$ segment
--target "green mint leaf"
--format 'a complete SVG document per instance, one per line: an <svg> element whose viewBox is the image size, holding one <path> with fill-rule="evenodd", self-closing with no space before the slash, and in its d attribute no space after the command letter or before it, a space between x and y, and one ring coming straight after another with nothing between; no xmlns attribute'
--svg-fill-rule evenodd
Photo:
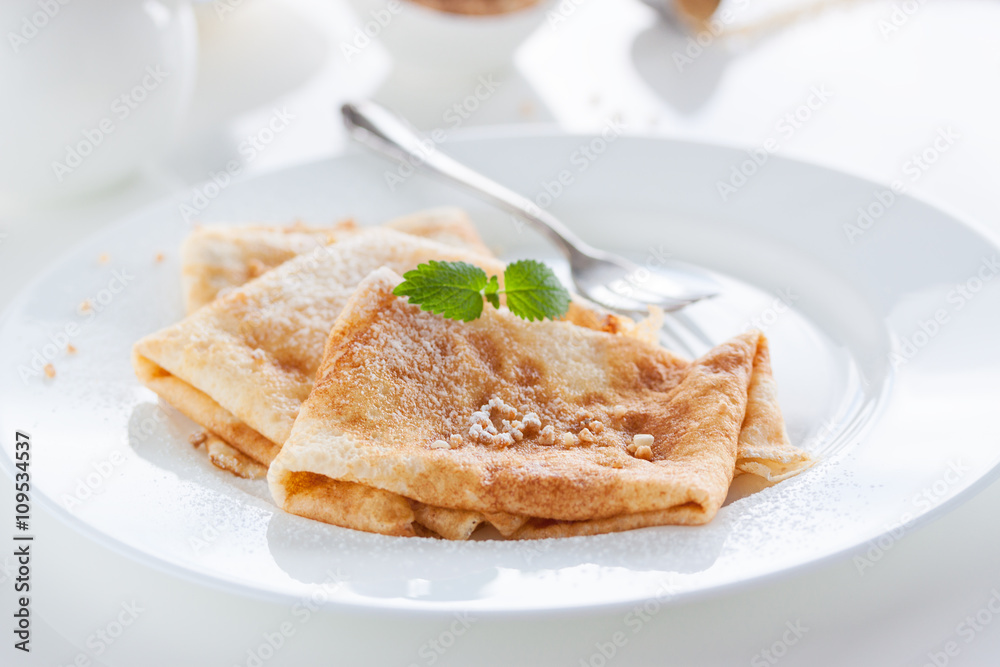
<svg viewBox="0 0 1000 667"><path fill-rule="evenodd" d="M491 278L484 291L484 295L487 301L496 308L500 309L499 288L499 284L497 276L493 275Z"/></svg>
<svg viewBox="0 0 1000 667"><path fill-rule="evenodd" d="M554 319L565 314L569 307L570 299L569 294L548 266L535 260L521 260L507 265L504 274L504 292L507 298L507 306L512 313L519 317L531 321L549 318Z"/></svg>
<svg viewBox="0 0 1000 667"><path fill-rule="evenodd" d="M409 302L419 305L423 310L442 315L447 318L469 322L479 317L483 309L483 291L490 284L484 271L476 266L462 262L445 262L432 260L427 264L421 264L415 269L404 274L404 281L393 290L394 295L409 297Z"/></svg>

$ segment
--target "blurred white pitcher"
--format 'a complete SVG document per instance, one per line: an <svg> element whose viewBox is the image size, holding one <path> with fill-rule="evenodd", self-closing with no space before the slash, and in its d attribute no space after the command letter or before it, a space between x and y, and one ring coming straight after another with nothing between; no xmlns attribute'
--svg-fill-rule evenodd
<svg viewBox="0 0 1000 667"><path fill-rule="evenodd" d="M186 110L194 84L197 43L196 28L190 4L184 0L4 0L0 5L0 88L4 101L0 108L0 192L7 199L29 200L75 194L108 186L130 175L138 165L163 153Z"/></svg>

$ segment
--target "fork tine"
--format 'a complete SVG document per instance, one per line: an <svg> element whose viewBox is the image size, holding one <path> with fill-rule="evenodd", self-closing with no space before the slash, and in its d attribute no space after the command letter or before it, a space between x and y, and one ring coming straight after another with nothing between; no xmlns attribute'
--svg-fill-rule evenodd
<svg viewBox="0 0 1000 667"><path fill-rule="evenodd" d="M660 332L661 342L668 339L674 346L665 344L668 348L684 353L691 359L695 359L701 356L714 345L711 342L700 328L693 324L689 325L677 320L674 315L666 315Z"/></svg>
<svg viewBox="0 0 1000 667"><path fill-rule="evenodd" d="M605 261L610 261L626 273L614 282L630 292L637 291L651 295L656 299L667 297L678 299L701 298L717 295L721 288L717 283L706 275L693 272L681 279L659 270L651 270L637 265L625 258L617 257L612 258L604 257Z"/></svg>
<svg viewBox="0 0 1000 667"><path fill-rule="evenodd" d="M699 356L681 338L675 335L673 331L665 325L658 333L659 342L664 348L678 353L691 359L695 359Z"/></svg>
<svg viewBox="0 0 1000 667"><path fill-rule="evenodd" d="M646 313L649 306L657 306L668 312L680 309L697 301L700 297L693 299L678 299L661 295L656 300L648 300L640 299L631 294L623 294L604 285L587 287L577 284L578 289L589 298L598 303L613 310Z"/></svg>
<svg viewBox="0 0 1000 667"><path fill-rule="evenodd" d="M718 291L705 290L699 291L688 291L683 297L645 287L625 279L621 279L599 286L617 297L640 303L643 307L651 305L660 307L667 311L671 311L679 309L703 299L718 295Z"/></svg>
<svg viewBox="0 0 1000 667"><path fill-rule="evenodd" d="M661 344L668 348L694 359L700 356L715 345L710 338L688 314L680 312L668 312L664 314L663 323L658 333ZM661 305L663 301L662 296L659 303L651 303L624 296L602 285L588 290L583 294L586 298L606 308L632 316L644 316L648 315L650 305ZM674 310L688 304L686 302L677 301L671 304ZM669 307L663 309L669 311Z"/></svg>
<svg viewBox="0 0 1000 667"><path fill-rule="evenodd" d="M654 305L659 305L665 302L681 302L687 305L706 298L710 298L717 295L718 291L690 291L682 297L675 296L665 293L659 292L655 290L637 286L630 284L630 288L624 296L645 304Z"/></svg>
<svg viewBox="0 0 1000 667"><path fill-rule="evenodd" d="M700 289L691 287L683 290L671 289L662 289L647 282L640 283L622 279L617 279L605 284L610 291L628 296L634 296L640 294L645 294L651 297L643 300L651 301L656 299L669 298L681 300L705 298L719 294L719 290L715 288L704 287ZM665 286L672 283L664 283Z"/></svg>
<svg viewBox="0 0 1000 667"><path fill-rule="evenodd" d="M688 313L677 311L666 316L675 320L692 336L692 338L703 346L702 353L715 346L715 343L707 334L694 320Z"/></svg>
<svg viewBox="0 0 1000 667"><path fill-rule="evenodd" d="M705 298L710 298L714 295L696 295L687 299L677 299L661 295L656 298L649 299L641 298L635 295L630 295L630 298L641 305L641 310L645 310L648 306L655 306L661 308L666 312L675 312L685 307L693 304Z"/></svg>

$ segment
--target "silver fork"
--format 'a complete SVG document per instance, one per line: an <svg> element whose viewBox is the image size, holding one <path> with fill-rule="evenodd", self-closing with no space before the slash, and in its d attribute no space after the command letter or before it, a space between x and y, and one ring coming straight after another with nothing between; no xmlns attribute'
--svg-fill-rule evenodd
<svg viewBox="0 0 1000 667"><path fill-rule="evenodd" d="M341 108L344 123L353 138L376 151L401 162L422 167L459 185L481 198L525 220L552 242L568 260L576 289L583 296L614 311L631 314L647 314L649 305L658 307L669 313L716 294L718 290L692 289L669 277L646 270L625 258L589 245L556 218L530 200L489 179L438 150L431 139L389 110L373 102L366 101L344 104ZM675 313L664 329L673 339L672 344L694 356L712 346L711 340L684 313Z"/></svg>

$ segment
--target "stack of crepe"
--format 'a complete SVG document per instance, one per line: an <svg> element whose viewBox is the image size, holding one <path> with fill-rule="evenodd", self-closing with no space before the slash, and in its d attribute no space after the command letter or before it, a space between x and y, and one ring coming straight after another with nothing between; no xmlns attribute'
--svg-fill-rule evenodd
<svg viewBox="0 0 1000 667"><path fill-rule="evenodd" d="M789 443L777 401L765 337L758 332L742 334L691 363L656 344L652 328L575 301L562 321L528 322L489 307L472 323L455 322L423 311L391 293L404 272L430 260L466 261L499 276L503 271L461 211L440 208L364 230L348 224L326 229L245 227L205 228L189 237L182 252L189 317L136 343L132 359L141 381L208 431L208 452L215 464L243 476L266 476L275 502L286 511L345 527L398 536L429 535L466 540L480 524L490 524L505 537L524 538L593 534L656 525L709 522L723 503L734 475L748 473L775 483L808 467L812 459Z"/></svg>

